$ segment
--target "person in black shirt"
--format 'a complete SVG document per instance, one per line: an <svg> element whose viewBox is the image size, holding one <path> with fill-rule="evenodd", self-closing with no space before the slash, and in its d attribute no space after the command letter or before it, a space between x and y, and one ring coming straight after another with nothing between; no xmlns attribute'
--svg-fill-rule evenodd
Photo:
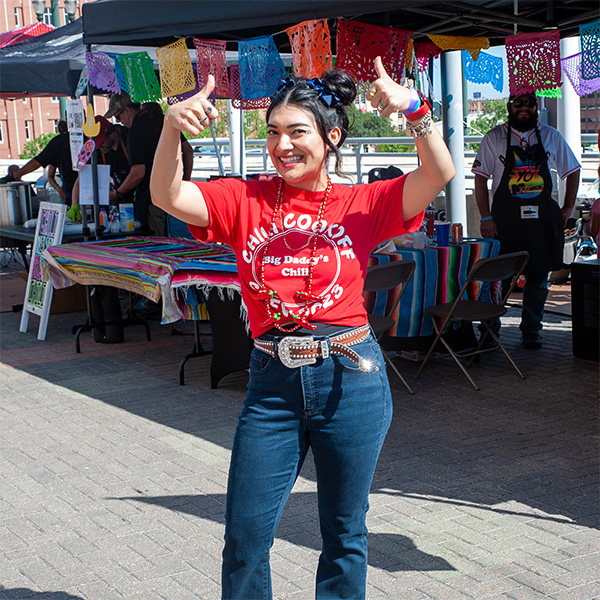
<svg viewBox="0 0 600 600"><path fill-rule="evenodd" d="M110 123L107 119L101 116L95 117L101 126L99 134L94 139L98 153L98 164L110 165L111 188L109 192L109 200L110 204L123 203L134 203L134 189L118 198L116 191L126 179L130 171L129 156L127 149L127 140L128 130L124 126ZM81 221L79 206L80 197L79 190L79 178L73 187L73 205L66 215L74 221Z"/></svg>
<svg viewBox="0 0 600 600"><path fill-rule="evenodd" d="M54 170L48 174L48 184L55 189L64 203L70 205L73 186L79 174L72 168L70 141L66 121L62 120L58 124L58 130L59 134L51 139L42 151L17 171L13 173L15 180L20 180L23 176L36 170L41 167L53 166L57 168L61 179L61 186L54 178Z"/></svg>
<svg viewBox="0 0 600 600"><path fill-rule="evenodd" d="M128 192L135 190L135 215L144 228L155 235L162 236L167 236L166 219L166 212L152 204L149 185L152 166L155 152L162 129L162 120L157 119L147 112L141 110L140 105L132 102L128 94L113 94L110 99L109 108L105 114L105 118L113 117L129 129L127 141L127 151L129 155L130 170L128 176L116 189L118 201L122 202Z"/></svg>

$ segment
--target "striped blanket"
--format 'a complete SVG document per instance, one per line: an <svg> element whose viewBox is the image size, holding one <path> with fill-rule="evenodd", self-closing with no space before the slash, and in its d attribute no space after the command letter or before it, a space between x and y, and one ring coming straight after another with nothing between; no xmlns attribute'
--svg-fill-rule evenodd
<svg viewBox="0 0 600 600"><path fill-rule="evenodd" d="M469 269L479 259L497 255L499 251L499 242L491 239L479 239L459 244L452 244L447 247L427 247L423 250L400 248L393 254L371 255L369 265L382 264L397 260L411 259L416 262L415 274L407 286L395 315L397 326L389 331L389 335L397 337L414 337L429 336L434 332L431 318L425 309L435 304L453 301L464 284ZM395 299L395 291L390 292L372 293L366 295L366 305L369 312L382 315L387 313ZM475 283L466 291L469 299L492 299L490 286Z"/></svg>
<svg viewBox="0 0 600 600"><path fill-rule="evenodd" d="M394 260L411 259L416 261L415 275L409 283L400 303L398 325L388 334L398 337L416 337L432 335L433 331L431 319L424 309L435 304L454 300L465 281L468 271L477 260L498 254L499 242L489 239L478 239L447 247L428 247L423 250L402 248L393 254L372 255L369 264L380 264ZM203 296L212 287L240 291L240 286L234 256L212 257L178 264L172 279L172 287L187 319L197 319L202 306ZM365 294L368 311L383 315L394 302L396 292L376 293ZM491 298L490 286L482 287L475 282L467 292L470 299Z"/></svg>
<svg viewBox="0 0 600 600"><path fill-rule="evenodd" d="M157 302L162 299L164 324L182 319L207 319L203 297L213 286L229 294L240 291L235 255L229 247L199 243L189 239L169 238L131 237L124 239L83 243L64 244L46 249L42 255L42 270L44 278L50 281L55 288L63 288L78 283L86 285L107 285L128 290ZM447 247L428 247L423 250L400 248L393 254L372 255L370 265L411 258L416 261L415 275L409 283L399 306L398 326L389 334L398 337L416 337L432 335L431 319L424 309L433 304L452 301L458 293L471 266L481 258L498 255L499 242L489 239L478 239ZM386 315L386 309L394 301L394 292L366 295L367 311ZM490 297L490 288L473 284L467 293L470 299Z"/></svg>
<svg viewBox="0 0 600 600"><path fill-rule="evenodd" d="M179 264L197 260L233 257L233 253L228 247L210 244L202 244L193 240L176 238L130 237L116 240L66 244L47 248L42 255L41 265L44 279L51 282L54 288L59 289L78 283L85 285L104 285L121 288L143 296L155 302L162 299L163 323L169 323L184 318L184 305L179 304L171 288L173 274Z"/></svg>
<svg viewBox="0 0 600 600"><path fill-rule="evenodd" d="M228 255L214 256L179 263L175 269L171 282L171 288L186 320L201 320L204 308L204 297L213 287L217 287L221 293L228 293L230 299L234 292L242 292L237 272L236 256L232 253ZM247 322L247 317L244 303L242 301L241 307L243 319Z"/></svg>

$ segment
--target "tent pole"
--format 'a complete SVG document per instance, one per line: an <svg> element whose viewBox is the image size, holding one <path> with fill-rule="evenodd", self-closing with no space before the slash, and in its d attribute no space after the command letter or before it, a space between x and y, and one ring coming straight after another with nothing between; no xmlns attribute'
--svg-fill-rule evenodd
<svg viewBox="0 0 600 600"><path fill-rule="evenodd" d="M557 128L569 145L575 156L581 165L582 153L580 107L580 99L570 82L566 81L561 88L562 98L557 98ZM560 52L561 56L571 56L580 52L579 43L579 36L560 39ZM558 195L560 207L564 205L564 197L566 189L566 180L562 180L558 177Z"/></svg>
<svg viewBox="0 0 600 600"><path fill-rule="evenodd" d="M450 152L456 171L456 175L448 184L445 189L446 199L446 219L453 223L462 223L464 232L467 236L467 218L465 188L463 109L462 97L463 93L462 76L462 59L460 51L442 52L441 59L441 77L444 139Z"/></svg>
<svg viewBox="0 0 600 600"><path fill-rule="evenodd" d="M93 200L93 215L95 230L95 236L97 240L101 238L100 226L99 203L98 167L97 160L97 149L95 148L91 158L92 174ZM88 102L94 109L94 103L91 83L88 80L87 93L87 98ZM91 53L91 46L88 45L87 51Z"/></svg>
<svg viewBox="0 0 600 600"><path fill-rule="evenodd" d="M243 110L234 108L230 99L227 99L227 105L229 132L229 141L231 164L231 174L244 176L244 150L243 129L242 125L243 121Z"/></svg>

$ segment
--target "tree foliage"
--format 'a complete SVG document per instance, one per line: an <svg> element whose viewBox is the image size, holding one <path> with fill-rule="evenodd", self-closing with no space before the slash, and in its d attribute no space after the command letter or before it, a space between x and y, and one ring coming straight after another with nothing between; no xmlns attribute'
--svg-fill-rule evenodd
<svg viewBox="0 0 600 600"><path fill-rule="evenodd" d="M349 120L349 137L395 137L399 135L397 131L392 126L389 119L381 117L379 114L368 112L362 113L355 105L351 105L348 112Z"/></svg>
<svg viewBox="0 0 600 600"><path fill-rule="evenodd" d="M211 123L216 137L228 137L229 133L228 125L227 106L227 101L223 99L215 99L214 106L216 107L219 114L218 118ZM199 135L195 136L185 133L184 136L188 139L200 139L211 138L212 136L210 128L205 128Z"/></svg>
<svg viewBox="0 0 600 600"><path fill-rule="evenodd" d="M508 118L508 113L506 105L506 100L500 99L495 100L487 100L482 103L482 114L470 122L471 135L484 135L493 128L502 123L506 122ZM474 150L478 150L479 144L470 144Z"/></svg>
<svg viewBox="0 0 600 600"><path fill-rule="evenodd" d="M19 154L19 159L29 159L33 158L39 154L45 147L51 139L57 135L56 133L45 133L47 134L42 134L36 138L26 143L21 154Z"/></svg>
<svg viewBox="0 0 600 600"><path fill-rule="evenodd" d="M244 133L246 139L265 139L267 135L267 128L265 118L266 110L249 110L244 112Z"/></svg>

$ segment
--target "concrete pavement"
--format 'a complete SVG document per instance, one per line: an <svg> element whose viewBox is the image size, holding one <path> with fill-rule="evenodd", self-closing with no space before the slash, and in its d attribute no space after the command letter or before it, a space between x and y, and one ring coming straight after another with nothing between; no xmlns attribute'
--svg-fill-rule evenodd
<svg viewBox="0 0 600 600"><path fill-rule="evenodd" d="M51 316L46 342L36 340L37 319L32 317L28 334L18 333L20 314L0 313L0 600L165 600L218 599L226 482L230 447L247 380L245 372L228 375L214 391L209 384L210 357L191 359L186 368L186 386L178 386L178 363L194 344L191 335L171 335L171 328L152 321L153 341L146 342L143 327L128 327L124 344L100 345L84 333L81 354L75 354L71 326L85 318L82 313ZM392 372L395 415L372 486L369 526L368 599L417 600L590 600L600 597L600 537L598 531L598 364L577 359L571 355L570 318L549 314L542 350L528 352L519 345L517 310L512 308L501 332L512 355L528 378L522 382L499 351L485 357L471 369L482 390L476 393L459 369L447 360L430 363L419 381L411 381L418 364L398 358L397 363L417 393L410 397ZM274 596L280 600L314 598L314 577L320 544L313 467L309 458L286 507L272 552ZM175 327L190 334L189 323Z"/></svg>

